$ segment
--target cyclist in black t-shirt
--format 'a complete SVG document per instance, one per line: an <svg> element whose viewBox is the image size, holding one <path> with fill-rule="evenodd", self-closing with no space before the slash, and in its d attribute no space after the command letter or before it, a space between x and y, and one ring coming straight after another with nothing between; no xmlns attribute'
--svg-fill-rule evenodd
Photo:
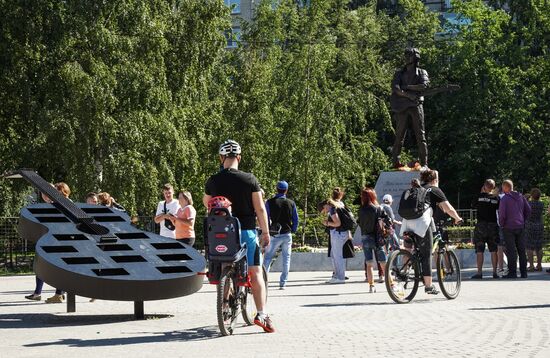
<svg viewBox="0 0 550 358"><path fill-rule="evenodd" d="M206 207L209 200L215 196L225 196L232 204L232 215L239 219L241 226L240 241L247 244L248 273L250 277L252 292L257 311L254 323L263 328L265 332L271 333L275 331L274 327L269 316L265 314L266 290L261 268L262 262L260 246L266 247L270 240L267 215L259 183L253 174L240 171L238 167L241 157L241 146L233 140L228 140L219 147L219 156L223 169L218 173L210 177L205 186L205 193L202 201ZM259 243L256 233L256 216L262 232Z"/></svg>
<svg viewBox="0 0 550 358"><path fill-rule="evenodd" d="M493 278L499 278L497 271L497 246L499 239L499 231L497 221L497 213L499 206L499 197L494 191L496 186L494 180L488 178L482 187L479 195L472 203L472 208L477 209L477 222L474 233L474 241L477 258L477 273L470 278L475 279L483 279L482 270L484 258L485 244L486 244L491 254L491 258L493 269Z"/></svg>
<svg viewBox="0 0 550 358"><path fill-rule="evenodd" d="M420 177L424 187L428 192L426 198L426 202L428 202L433 210L433 216L437 215L435 211L440 210L449 215L454 219L455 225L462 221L462 219L447 199L444 193L439 187L439 176L437 171L429 169L421 172ZM424 272L428 272L431 273L432 267L432 259L431 255L433 243L433 233L436 229L433 220L426 233L426 235L421 242L423 255L423 261ZM432 283L432 277L431 276L424 276L425 292L431 294L437 294L438 292L434 285Z"/></svg>

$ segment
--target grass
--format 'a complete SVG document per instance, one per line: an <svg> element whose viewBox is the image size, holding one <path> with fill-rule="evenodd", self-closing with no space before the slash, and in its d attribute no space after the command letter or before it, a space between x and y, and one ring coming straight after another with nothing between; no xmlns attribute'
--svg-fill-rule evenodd
<svg viewBox="0 0 550 358"><path fill-rule="evenodd" d="M21 275L25 275L34 274L34 272L31 268L21 267L23 268L18 268L10 269L4 268L0 269L0 276L6 276Z"/></svg>

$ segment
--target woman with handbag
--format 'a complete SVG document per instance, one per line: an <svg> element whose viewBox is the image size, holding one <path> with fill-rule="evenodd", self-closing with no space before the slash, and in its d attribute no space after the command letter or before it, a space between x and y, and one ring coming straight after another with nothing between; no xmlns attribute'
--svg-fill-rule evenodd
<svg viewBox="0 0 550 358"><path fill-rule="evenodd" d="M372 188L366 187L361 192L361 205L358 217L359 225L361 229L363 249L367 266L367 278L369 285L369 293L377 292L374 283L374 275L373 268L378 261L382 269L382 273L384 271L387 258L384 249L385 242L379 242L384 240L383 236L379 234L379 221L386 215L378 204L376 192Z"/></svg>
<svg viewBox="0 0 550 358"><path fill-rule="evenodd" d="M345 269L344 246L347 240L351 239L351 235L350 230L347 226L343 216L349 214L349 212L342 201L345 192L339 187L333 189L331 198L324 203L322 213L328 213L327 219L323 221L323 225L329 229L330 237L330 251L329 253L332 261L334 272L333 277L325 283L329 284L341 284L345 283Z"/></svg>

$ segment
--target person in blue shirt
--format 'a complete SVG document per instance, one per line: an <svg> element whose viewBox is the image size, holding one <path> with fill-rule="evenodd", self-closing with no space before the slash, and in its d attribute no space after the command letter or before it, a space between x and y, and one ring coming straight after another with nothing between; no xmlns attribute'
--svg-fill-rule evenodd
<svg viewBox="0 0 550 358"><path fill-rule="evenodd" d="M266 208L270 225L270 234L271 238L270 243L266 249L264 264L267 271L269 272L271 262L277 250L281 247L283 260L282 271L279 282L280 289L284 289L288 278L288 274L290 266L292 242L292 234L297 232L299 219L295 203L286 197L289 188L287 181L279 181L276 186L277 190L277 194L266 202Z"/></svg>

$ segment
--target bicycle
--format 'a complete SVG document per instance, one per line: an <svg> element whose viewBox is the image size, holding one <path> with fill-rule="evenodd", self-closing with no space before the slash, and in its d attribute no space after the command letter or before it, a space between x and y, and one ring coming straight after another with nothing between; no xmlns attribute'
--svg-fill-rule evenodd
<svg viewBox="0 0 550 358"><path fill-rule="evenodd" d="M388 293L393 301L400 304L411 302L415 296L419 286L423 279L424 274L421 263L423 258L418 246L417 241L421 238L412 232L406 232L403 239L412 243L414 248L412 252L406 249L400 249L391 253L387 262L387 269L385 273L385 280ZM444 296L448 299L455 299L458 295L460 291L461 281L460 264L456 255L452 249L448 247L448 241L444 239L444 234L443 225L439 225L437 232L433 240L434 243L432 253L435 257L436 265L436 273L439 286Z"/></svg>
<svg viewBox="0 0 550 358"><path fill-rule="evenodd" d="M220 216L212 215L207 217L205 225L207 229L208 245L205 251L209 262L208 278L211 284L215 284L217 293L216 306L218 326L222 336L233 335L239 315L242 315L244 322L249 326L253 325L256 312L255 305L252 301L252 295L247 266L247 246L240 242L240 226L237 218L231 217L229 212L225 209L216 209L217 212L225 213L226 215ZM264 268L263 275L267 291L267 274Z"/></svg>
<svg viewBox="0 0 550 358"><path fill-rule="evenodd" d="M257 312L254 304L250 284L245 285L239 284L236 264L231 264L223 269L219 283L217 285L217 313L218 325L221 333L225 336L233 334L234 329L240 312L243 319L247 326L254 326L254 318ZM266 286L266 302L267 300L267 287L266 272L264 267L263 274Z"/></svg>

